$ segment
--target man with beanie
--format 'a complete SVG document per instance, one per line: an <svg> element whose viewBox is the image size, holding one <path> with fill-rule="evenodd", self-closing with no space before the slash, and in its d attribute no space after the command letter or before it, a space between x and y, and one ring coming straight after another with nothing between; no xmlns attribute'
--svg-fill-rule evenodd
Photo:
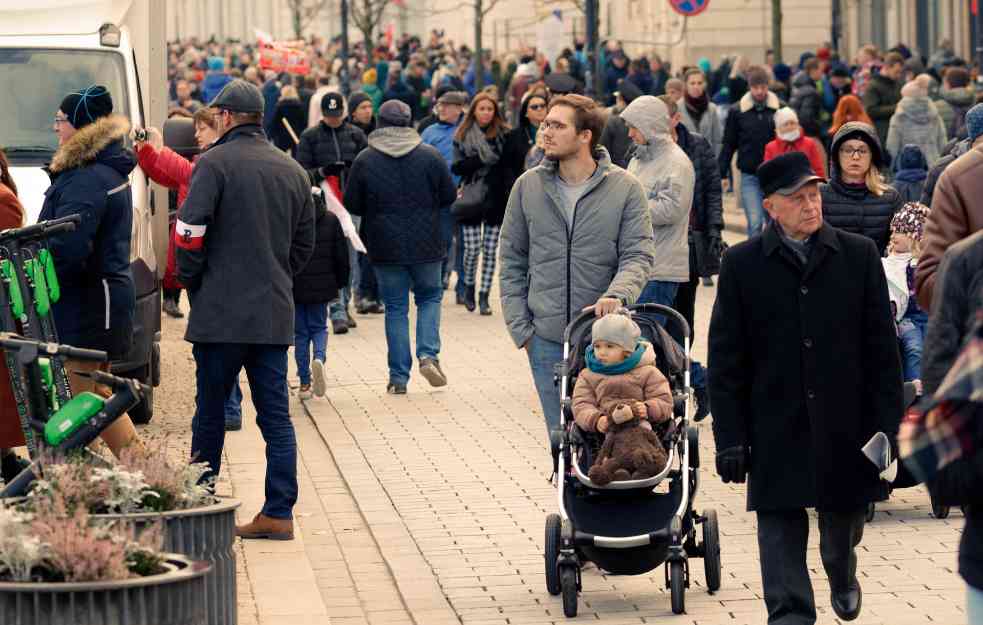
<svg viewBox="0 0 983 625"><path fill-rule="evenodd" d="M352 166L344 197L344 205L354 215L362 218L361 229L376 276L384 306L389 371L388 394L406 394L412 366L408 313L410 290L417 308L416 351L420 373L434 387L444 386L448 382L440 366L440 307L443 294L442 264L448 252L440 218L458 195L445 160L435 148L423 144L412 124L412 112L407 103L391 99L380 107L377 129L368 138L368 148L358 156Z"/></svg>
<svg viewBox="0 0 983 625"><path fill-rule="evenodd" d="M641 90L630 81L623 79L618 83L618 89L614 94L616 102L609 115L605 124L599 141L607 150L613 163L625 169L630 159L629 154L632 143L628 135L628 130L627 126L620 116L627 106L642 94Z"/></svg>
<svg viewBox="0 0 983 625"><path fill-rule="evenodd" d="M349 122L364 133L367 138L376 127L375 114L371 98L365 93L361 91L356 91L350 95L348 102Z"/></svg>
<svg viewBox="0 0 983 625"><path fill-rule="evenodd" d="M292 509L297 500L296 439L290 419L287 380L287 350L294 342L293 278L305 268L315 244L314 204L309 176L295 161L268 143L262 129L264 102L259 88L242 80L232 80L209 105L215 111L220 138L198 159L186 200L179 211L175 234L179 280L186 286L193 302L185 339L193 344L197 380L196 419L192 440L192 457L209 464L208 478L219 475L225 434L224 423L225 402L244 367L248 376L259 427L266 443L266 502L252 522L237 528L237 535L246 538L293 539Z"/></svg>
<svg viewBox="0 0 983 625"><path fill-rule="evenodd" d="M38 219L44 221L79 214L82 220L75 230L51 236L49 243L61 289L61 298L51 307L60 342L73 346L107 351L111 360L121 359L129 352L132 340L135 297L130 261L133 210L129 176L137 164L136 156L123 145L131 126L125 117L113 114L114 105L110 92L103 85L95 85L66 95L55 114L54 131L58 135L59 146L48 168L51 181ZM124 415L106 430L102 437L116 455L127 444L137 439L130 417ZM89 378L75 375L75 371L90 371L97 366L93 363L69 360L64 363L74 395L86 391L102 392Z"/></svg>
<svg viewBox="0 0 983 625"><path fill-rule="evenodd" d="M747 235L751 237L760 232L764 223L763 195L755 173L764 160L765 147L773 138L775 130L773 118L780 105L779 98L769 90L769 74L763 67L751 67L747 72L749 90L731 110L726 122L722 149L718 161L722 177L726 178L730 172L732 156L737 152L737 167L741 175L741 198L747 221Z"/></svg>
<svg viewBox="0 0 983 625"><path fill-rule="evenodd" d="M821 562L828 578L832 609L842 622L858 618L863 594L857 575L857 547L862 539L868 503L887 498L887 484L860 450L877 431L895 440L902 411L902 378L897 335L889 304L887 284L876 245L867 237L842 231L824 223L819 181L805 155L794 151L762 164L756 172L772 222L762 234L735 245L724 255L709 330L709 360L717 472L725 483L747 483L748 508L756 513L763 593L770 624L811 625L817 621L816 605L806 557L809 537L809 507L817 510Z"/></svg>
<svg viewBox="0 0 983 625"><path fill-rule="evenodd" d="M346 101L340 93L327 92L321 100L322 120L318 125L303 131L297 151L297 160L307 171L313 184L317 186L325 183L339 200L343 197L350 169L356 157L368 145L364 133L346 120L347 112ZM359 284L359 267L355 250L350 244L351 285L341 290L340 300L331 305L331 321L334 334L344 334L357 325L350 313L348 304L352 296L352 286ZM360 297L356 294L356 307L362 312L375 309L380 305L373 301L362 304Z"/></svg>
<svg viewBox="0 0 983 625"><path fill-rule="evenodd" d="M932 314L933 293L938 267L944 254L953 244L983 229L983 208L977 199L983 196L983 104L976 104L966 115L966 123L970 142L974 147L950 164L940 176L933 195L930 214L926 222L922 253L916 272L916 290L918 301L924 310Z"/></svg>
<svg viewBox="0 0 983 625"><path fill-rule="evenodd" d="M881 145L886 145L890 121L902 97L901 91L903 83L904 65L904 58L895 51L885 55L884 62L879 72L870 79L862 98L865 110L875 125Z"/></svg>

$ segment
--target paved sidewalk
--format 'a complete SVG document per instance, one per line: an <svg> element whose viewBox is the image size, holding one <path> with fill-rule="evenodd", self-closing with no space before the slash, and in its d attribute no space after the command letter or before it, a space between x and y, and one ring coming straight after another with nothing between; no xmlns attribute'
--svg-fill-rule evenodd
<svg viewBox="0 0 983 625"><path fill-rule="evenodd" d="M542 556L544 516L556 510L556 491L546 482L550 466L544 426L525 357L508 340L496 301L494 317L484 318L447 303L442 311L443 364L451 383L444 389L430 389L415 373L407 397L386 396L385 345L382 316L359 316L358 330L329 340L329 400L309 400L307 409L338 463L362 510L400 589L430 595L423 608L406 603L417 624L454 622L431 589L436 584L454 615L465 625L534 625L565 622L559 599L545 593ZM964 585L954 571L962 517L956 510L947 521L930 518L927 494L918 488L897 492L890 502L880 505L874 522L867 527L860 553L860 574L865 596L861 624L963 623ZM705 459L697 508L714 507L720 516L724 570L723 589L714 595L705 593L702 560L691 560L692 585L686 595L687 615L672 616L662 568L638 577L614 577L586 570L579 618L612 625L634 623L761 624L767 621L760 586L754 516L745 511L744 487L722 485ZM834 623L815 537L809 554L822 624ZM707 319L715 290L700 288L696 357L704 357ZM710 423L700 425L702 458L713 458Z"/></svg>

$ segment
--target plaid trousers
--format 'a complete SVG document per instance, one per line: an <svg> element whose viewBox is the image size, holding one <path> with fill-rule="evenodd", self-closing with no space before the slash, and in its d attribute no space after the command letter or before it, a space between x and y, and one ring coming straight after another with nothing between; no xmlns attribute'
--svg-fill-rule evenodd
<svg viewBox="0 0 983 625"><path fill-rule="evenodd" d="M469 287L474 287L476 280L476 274L479 254L483 254L483 258L480 293L488 293L491 289L496 267L497 251L501 229L500 225L487 225L462 225L462 235L464 255L464 283Z"/></svg>

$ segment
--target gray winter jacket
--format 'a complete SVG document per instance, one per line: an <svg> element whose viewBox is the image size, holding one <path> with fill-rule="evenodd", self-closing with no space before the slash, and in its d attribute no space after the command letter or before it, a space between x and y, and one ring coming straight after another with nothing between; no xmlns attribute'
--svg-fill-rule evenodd
<svg viewBox="0 0 983 625"><path fill-rule="evenodd" d="M597 148L597 170L589 180L584 194L575 206L572 226L568 225L563 209L563 197L558 185L558 163L548 158L539 166L524 173L512 188L501 233L500 262L500 287L504 317L513 342L521 348L535 334L547 340L561 342L566 325L584 308L593 305L602 296L621 299L626 304L634 303L648 280L653 258L651 221L643 188L635 177L613 164L605 148Z"/></svg>
<svg viewBox="0 0 983 625"><path fill-rule="evenodd" d="M711 102L700 120L699 126L696 124L684 101L680 101L679 108L682 124L692 133L700 134L709 141L713 149L715 158L719 156L722 148L724 127L715 104Z"/></svg>
<svg viewBox="0 0 983 625"><path fill-rule="evenodd" d="M904 97L898 105L895 113L891 118L885 148L892 159L898 156L902 147L907 144L915 144L921 149L930 167L938 160L947 141L947 134L942 119L935 106L928 97Z"/></svg>
<svg viewBox="0 0 983 625"><path fill-rule="evenodd" d="M682 283L689 281L689 254L688 239L689 217L692 205L695 182L695 173L690 158L672 139L667 106L654 96L642 96L634 100L621 115L630 126L640 129L648 144L638 146L627 170L637 177L645 189L652 220L655 256L649 280L655 280Z"/></svg>

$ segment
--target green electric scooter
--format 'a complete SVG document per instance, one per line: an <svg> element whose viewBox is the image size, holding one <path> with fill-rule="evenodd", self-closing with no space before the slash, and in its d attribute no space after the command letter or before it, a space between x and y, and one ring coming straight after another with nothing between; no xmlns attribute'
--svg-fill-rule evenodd
<svg viewBox="0 0 983 625"><path fill-rule="evenodd" d="M24 496L31 484L43 474L43 459L51 456L58 457L72 452L85 450L103 431L145 397L150 389L136 380L115 376L98 370L83 374L75 372L112 389L113 393L108 399L91 392L83 392L64 403L47 418L34 418L28 423L36 439L40 454L0 491L0 498ZM13 355L18 366L24 370L27 380L27 393L32 415L46 414L51 391L45 383L42 360L59 361L65 358L95 362L107 362L107 352L78 348L33 340L9 333L0 333L0 348Z"/></svg>

